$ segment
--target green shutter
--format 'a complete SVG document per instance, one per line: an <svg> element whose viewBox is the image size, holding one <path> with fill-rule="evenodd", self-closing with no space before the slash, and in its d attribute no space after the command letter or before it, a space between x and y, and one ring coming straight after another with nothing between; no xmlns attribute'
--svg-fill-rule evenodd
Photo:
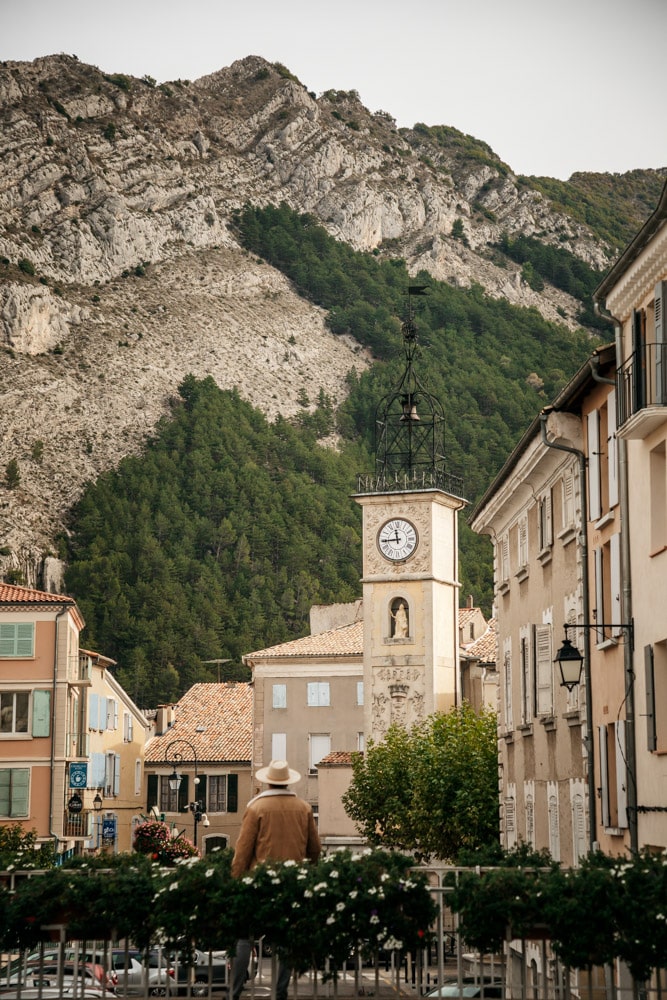
<svg viewBox="0 0 667 1000"><path fill-rule="evenodd" d="M238 775L234 774L228 774L227 801L227 812L238 812Z"/></svg>
<svg viewBox="0 0 667 1000"><path fill-rule="evenodd" d="M12 770L11 778L12 782L11 795L11 811L10 815L13 817L28 817L28 812L29 786L30 770L27 768L16 768Z"/></svg>
<svg viewBox="0 0 667 1000"><path fill-rule="evenodd" d="M152 774L147 776L147 813L155 806L158 806L158 783L159 779L157 775Z"/></svg>
<svg viewBox="0 0 667 1000"><path fill-rule="evenodd" d="M11 778L11 769L4 768L0 770L0 816L8 817L10 813L10 800Z"/></svg>
<svg viewBox="0 0 667 1000"><path fill-rule="evenodd" d="M34 623L0 623L0 657L32 657L34 653Z"/></svg>
<svg viewBox="0 0 667 1000"><path fill-rule="evenodd" d="M32 732L32 737L48 737L50 734L50 704L51 692L47 690L34 690L33 695Z"/></svg>

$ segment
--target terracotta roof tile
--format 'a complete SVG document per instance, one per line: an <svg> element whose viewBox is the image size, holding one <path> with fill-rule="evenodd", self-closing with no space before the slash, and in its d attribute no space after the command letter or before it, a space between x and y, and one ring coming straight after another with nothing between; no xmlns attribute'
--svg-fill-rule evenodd
<svg viewBox="0 0 667 1000"><path fill-rule="evenodd" d="M74 598L66 595L55 594L13 584L0 583L0 605L12 606L48 604L69 605L73 616L80 630L86 625Z"/></svg>
<svg viewBox="0 0 667 1000"><path fill-rule="evenodd" d="M280 644L247 654L243 657L244 661L249 659L279 657L363 656L363 620L344 626Z"/></svg>
<svg viewBox="0 0 667 1000"><path fill-rule="evenodd" d="M332 751L319 761L317 766L336 767L351 766L353 755L360 751Z"/></svg>
<svg viewBox="0 0 667 1000"><path fill-rule="evenodd" d="M491 619L488 623L487 630L475 641L466 646L465 651L466 656L478 660L483 663L497 663L497 623L495 619Z"/></svg>
<svg viewBox="0 0 667 1000"><path fill-rule="evenodd" d="M167 758L167 747L178 739L189 742L195 749L198 763L212 763L233 762L250 763L252 754L252 688L250 684L237 682L199 683L192 686L183 696L175 707L175 721L172 727L163 734L152 738L147 745L145 759L147 763L164 763ZM192 763L194 756L185 742L173 747L171 752L178 752L185 763Z"/></svg>

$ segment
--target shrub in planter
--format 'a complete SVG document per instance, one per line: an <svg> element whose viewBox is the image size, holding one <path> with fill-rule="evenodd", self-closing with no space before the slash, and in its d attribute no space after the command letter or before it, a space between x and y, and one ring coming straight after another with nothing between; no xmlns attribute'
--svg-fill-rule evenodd
<svg viewBox="0 0 667 1000"><path fill-rule="evenodd" d="M134 848L137 852L146 854L160 864L170 865L183 858L200 857L199 852L192 842L181 835L174 836L171 828L164 822L150 820L136 826L134 840Z"/></svg>

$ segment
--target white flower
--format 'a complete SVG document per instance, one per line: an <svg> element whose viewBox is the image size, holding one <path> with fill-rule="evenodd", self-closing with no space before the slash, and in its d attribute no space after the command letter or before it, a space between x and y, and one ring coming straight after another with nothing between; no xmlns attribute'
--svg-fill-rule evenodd
<svg viewBox="0 0 667 1000"><path fill-rule="evenodd" d="M339 877L339 872L336 870L332 870L329 874L329 878L335 879Z"/></svg>
<svg viewBox="0 0 667 1000"><path fill-rule="evenodd" d="M380 877L380 881L384 882L388 880L390 878L389 874L385 873L381 873L383 874Z"/></svg>
<svg viewBox="0 0 667 1000"><path fill-rule="evenodd" d="M379 923L379 918L377 914L373 914L370 918L370 922L371 924L375 924Z"/></svg>
<svg viewBox="0 0 667 1000"><path fill-rule="evenodd" d="M276 872L275 870L271 869L267 869L267 874L272 877L275 877L277 873Z"/></svg>
<svg viewBox="0 0 667 1000"><path fill-rule="evenodd" d="M326 920L326 924L329 925L335 923L335 916L328 916Z"/></svg>
<svg viewBox="0 0 667 1000"><path fill-rule="evenodd" d="M345 908L345 904L342 902L340 902L336 904L336 909L338 912L342 912Z"/></svg>
<svg viewBox="0 0 667 1000"><path fill-rule="evenodd" d="M300 908L300 903L296 901L295 900L292 904L292 908L295 909Z"/></svg>
<svg viewBox="0 0 667 1000"><path fill-rule="evenodd" d="M307 898L312 898L313 894L312 891L311 891L307 889L307 890L304 891L304 897Z"/></svg>
<svg viewBox="0 0 667 1000"><path fill-rule="evenodd" d="M289 867L296 866L297 862L292 859L288 859L284 861L284 867Z"/></svg>
<svg viewBox="0 0 667 1000"><path fill-rule="evenodd" d="M252 883L253 879L249 876L245 876L242 880L243 884L247 885Z"/></svg>
<svg viewBox="0 0 667 1000"><path fill-rule="evenodd" d="M372 895L376 894L377 890L375 887L370 887L368 890L368 894L371 895Z"/></svg>
<svg viewBox="0 0 667 1000"><path fill-rule="evenodd" d="M169 891L173 891L178 888L179 883L176 881L169 886Z"/></svg>
<svg viewBox="0 0 667 1000"><path fill-rule="evenodd" d="M314 887L314 891L317 892L328 889L328 886L326 882L322 882L318 884Z"/></svg>
<svg viewBox="0 0 667 1000"><path fill-rule="evenodd" d="M208 878L212 877L214 874L214 868L210 868L206 870L205 877Z"/></svg>
<svg viewBox="0 0 667 1000"><path fill-rule="evenodd" d="M297 880L305 880L306 876L306 873L302 873L304 874L298 874L297 876Z"/></svg>
<svg viewBox="0 0 667 1000"><path fill-rule="evenodd" d="M349 892L349 898L354 899L356 898L358 894L358 890L353 890Z"/></svg>
<svg viewBox="0 0 667 1000"><path fill-rule="evenodd" d="M274 878L271 880L271 884L278 885L280 885L280 879L278 878Z"/></svg>

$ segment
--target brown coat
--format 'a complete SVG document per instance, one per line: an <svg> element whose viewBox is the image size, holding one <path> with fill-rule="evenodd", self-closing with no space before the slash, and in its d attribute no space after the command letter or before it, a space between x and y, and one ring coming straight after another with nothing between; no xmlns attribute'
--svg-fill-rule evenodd
<svg viewBox="0 0 667 1000"><path fill-rule="evenodd" d="M319 857L321 846L311 806L288 789L270 788L250 801L245 812L232 863L232 875L237 877L263 861L307 860L315 862Z"/></svg>

